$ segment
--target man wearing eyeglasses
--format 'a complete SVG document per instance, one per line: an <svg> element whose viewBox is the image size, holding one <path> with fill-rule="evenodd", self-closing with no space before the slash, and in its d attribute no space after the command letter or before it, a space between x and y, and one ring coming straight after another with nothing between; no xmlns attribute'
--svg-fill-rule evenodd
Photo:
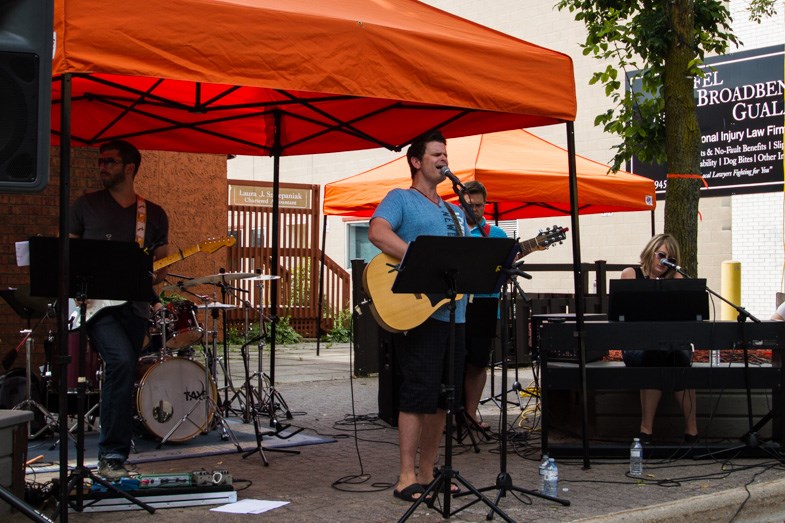
<svg viewBox="0 0 785 523"><path fill-rule="evenodd" d="M127 302L121 305L103 308L92 316L87 325L90 342L100 355L104 363L104 370L100 404L99 474L109 480L115 480L130 475L124 464L130 451L132 432L132 404L137 363L147 329L151 306L156 310L162 305L151 285L149 302ZM70 237L100 240L135 242L152 253L155 260L167 256L169 222L165 211L159 206L138 196L133 185L141 163L141 154L135 146L122 139L102 144L98 161L100 179L104 189L81 196L71 206ZM154 278L155 284L166 276L162 269ZM125 275L117 273L118 281Z"/></svg>
<svg viewBox="0 0 785 523"><path fill-rule="evenodd" d="M466 415L475 428L486 430L490 428L488 424L477 420L477 415L479 404L486 381L486 372L490 359L490 352L495 335L498 315L498 294L475 295L467 307L466 336L466 361L464 377L464 406ZM487 191L482 183L473 180L465 183L464 196L475 216L466 215L473 236L480 236L500 238L506 238L507 234L501 228L487 223L484 217L484 211L487 200Z"/></svg>

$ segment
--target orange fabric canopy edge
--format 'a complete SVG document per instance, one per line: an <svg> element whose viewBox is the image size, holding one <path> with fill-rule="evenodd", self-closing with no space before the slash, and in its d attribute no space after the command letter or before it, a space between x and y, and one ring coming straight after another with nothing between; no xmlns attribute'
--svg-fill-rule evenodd
<svg viewBox="0 0 785 523"><path fill-rule="evenodd" d="M463 182L477 180L484 184L489 194L488 202L496 205L498 219L514 219L570 215L568 155L566 150L523 130L507 131L452 139L448 141L447 150L451 170ZM579 209L580 214L652 210L656 205L654 181L625 171L611 173L608 166L581 156L576 156ZM412 184L405 155L371 170L325 185L323 212L328 215L370 217L383 197L393 188L407 188ZM446 200L458 203L450 181L446 180L439 187L439 194ZM486 207L486 216L492 215L493 205Z"/></svg>
<svg viewBox="0 0 785 523"><path fill-rule="evenodd" d="M286 0L135 0L133 9L121 9L106 0L56 0L53 78L72 73L72 134L75 144L91 145L114 137L131 137L140 148L240 154L272 154L275 125L271 111L278 109L287 121L281 128L281 154L306 154L384 146L397 150L423 131L439 126L448 137L573 121L577 110L572 60L566 55L506 35L413 0ZM52 109L53 143L59 143L60 111ZM61 82L53 82L53 104L62 102Z"/></svg>

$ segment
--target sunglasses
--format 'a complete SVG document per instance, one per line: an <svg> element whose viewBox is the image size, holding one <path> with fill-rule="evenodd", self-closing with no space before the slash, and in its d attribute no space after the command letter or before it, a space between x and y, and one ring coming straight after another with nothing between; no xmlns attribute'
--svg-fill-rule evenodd
<svg viewBox="0 0 785 523"><path fill-rule="evenodd" d="M676 259L674 257L670 257L665 254L666 253L660 252L655 252L655 256L657 260L667 260L671 263L675 264L676 263Z"/></svg>

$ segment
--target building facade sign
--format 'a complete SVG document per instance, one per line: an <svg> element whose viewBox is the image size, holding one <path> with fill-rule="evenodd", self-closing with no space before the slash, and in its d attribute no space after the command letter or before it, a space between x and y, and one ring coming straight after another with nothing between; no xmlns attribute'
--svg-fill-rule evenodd
<svg viewBox="0 0 785 523"><path fill-rule="evenodd" d="M783 70L785 62L785 46L780 45L705 59L704 78L694 78L694 89L701 135L700 169L707 186L702 189L702 196L721 196L733 194L783 191L783 126L785 111ZM664 196L667 186L666 169L632 159L632 172L654 179L658 196Z"/></svg>
<svg viewBox="0 0 785 523"><path fill-rule="evenodd" d="M269 208L273 208L273 191L272 187L251 186L237 185L230 185L229 190L229 205L248 206L252 206ZM311 210L312 195L310 189L287 188L281 187L279 191L279 208Z"/></svg>

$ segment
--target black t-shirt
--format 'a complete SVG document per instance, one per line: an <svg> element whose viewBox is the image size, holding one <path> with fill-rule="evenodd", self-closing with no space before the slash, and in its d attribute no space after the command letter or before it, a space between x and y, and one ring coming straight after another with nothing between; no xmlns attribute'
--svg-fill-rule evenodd
<svg viewBox="0 0 785 523"><path fill-rule="evenodd" d="M84 239L136 242L137 207L136 203L127 207L121 207L106 189L82 195L71 206L70 233ZM146 200L146 218L144 247L153 249L168 244L168 217L161 206ZM136 314L142 317L149 317L149 303L137 302L134 308ZM151 300L155 295L151 287Z"/></svg>

